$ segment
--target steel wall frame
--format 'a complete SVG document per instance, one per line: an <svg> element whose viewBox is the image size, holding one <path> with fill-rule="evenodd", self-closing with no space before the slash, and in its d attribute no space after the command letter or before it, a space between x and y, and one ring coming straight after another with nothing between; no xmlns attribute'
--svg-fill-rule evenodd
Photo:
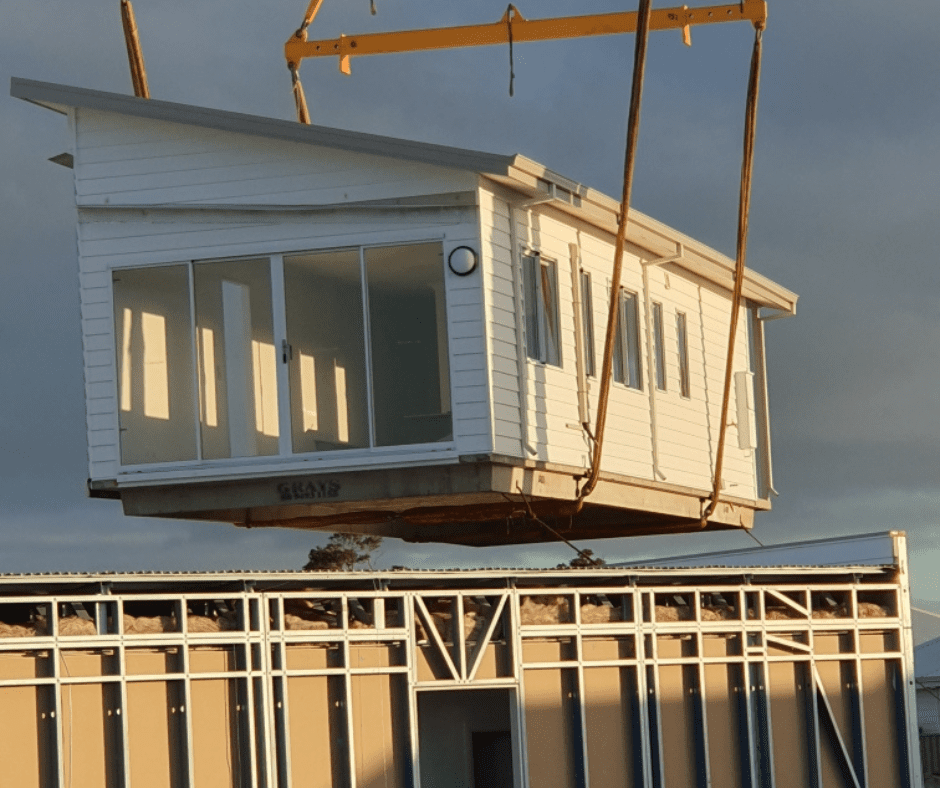
<svg viewBox="0 0 940 788"><path fill-rule="evenodd" d="M627 764L644 788L672 788L664 752L661 670L679 665L692 680L694 752L689 753L698 786L711 786L706 668L711 665L738 666L744 684L739 741L743 785L776 787L774 761L787 756L773 751L769 671L774 663L790 663L810 684L805 707L808 761L804 766L814 786L823 787L823 759L835 757L856 788L881 788L869 782L869 759L878 756L866 746L863 665L883 662L895 678L895 732L899 757L897 785L920 788L908 593L903 571L859 575L833 582L796 573L788 583L763 584L742 572L736 579L675 576L664 570L652 578L624 574L618 579L572 573L563 584L554 576L518 583L511 577L479 584L482 572L444 578L428 572L425 587L397 590L369 587L314 590L265 590L262 575L257 590L187 592L185 578L149 581L149 592L122 593L103 587L94 593L0 596L0 619L4 604L47 604L51 635L25 638L0 638L0 655L30 654L46 661L46 674L24 679L3 676L0 661L0 688L49 687L53 697L50 711L58 721L49 759L51 786L67 788L62 691L85 683L113 689L121 751L111 753L121 787L131 785L128 689L138 683L161 682L181 688L182 748L172 757L181 786L196 786L192 708L193 684L209 680L228 680L245 712L233 739L242 755L231 779L251 788L292 787L288 680L294 677L337 677L343 679L349 788L357 788L352 693L355 676L401 676L407 687L405 774L420 786L417 702L419 692L462 689L510 689L517 788L530 784L526 729L526 677L530 671L573 670L577 691L573 746L578 748L568 786L591 787L584 671L594 668L627 668L636 679L633 763ZM452 598L452 631L463 642L465 603L481 596L497 602L493 616L509 624L503 635L509 654L510 676L482 679L474 674L465 643L447 645L422 600ZM158 600L174 607L181 631L127 635L121 625L124 603ZM284 602L295 599L332 601L340 605L341 629L285 630ZM236 603L240 631L190 632L186 625L188 605L218 600ZM527 597L568 597L571 622L525 624L521 608ZM291 646L338 644L344 656L340 667L290 668L287 660ZM96 612L98 635L58 635L59 607L75 601ZM839 664L852 736L841 735L819 668ZM458 656L449 679L419 678L417 652L432 643ZM178 670L159 673L129 673L127 659L137 649L178 651ZM116 669L99 675L68 676L66 658L71 652L114 653ZM403 654L402 664L353 668L351 650L366 644L396 644ZM194 673L189 660L198 647L226 648L235 657L231 670ZM633 641L633 657L588 660L583 650L587 637ZM581 606L603 597L619 599L623 621L583 623ZM572 659L527 661L526 644L553 640L571 643ZM656 621L657 603L672 598L686 600L695 620ZM737 613L737 618L703 621L707 595L720 594ZM813 618L811 606L824 597L843 599L845 618ZM373 628L350 628L350 606L367 601L372 605ZM704 643L718 636L741 643L740 653L707 657ZM889 602L888 617L860 617L858 604L869 597ZM660 654L661 645L676 639L688 644L689 655ZM863 635L878 632L886 645L880 650L863 650ZM385 627L384 612L396 599L400 626ZM773 619L767 609L781 604L797 617ZM107 609L119 631L105 632ZM75 577L75 588L88 589L87 578ZM419 641L417 621L424 616L424 640ZM499 626L491 620L483 634L493 635ZM816 646L838 644L835 653Z"/></svg>

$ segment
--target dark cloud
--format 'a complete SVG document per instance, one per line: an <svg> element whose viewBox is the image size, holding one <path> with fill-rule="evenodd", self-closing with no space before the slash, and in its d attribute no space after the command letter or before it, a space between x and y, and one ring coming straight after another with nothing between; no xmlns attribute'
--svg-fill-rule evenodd
<svg viewBox="0 0 940 788"><path fill-rule="evenodd" d="M912 0L890 15L874 0L844 4L791 0L773 5L767 31L749 251L750 265L802 295L797 318L767 325L778 498L772 512L758 517L757 536L767 542L896 528L910 531L916 594L940 600L936 568L940 554L940 265L940 223L935 219L940 163L936 86L940 8L933 0ZM84 499L85 460L72 185L69 172L44 161L66 147L64 120L0 94L0 392L5 406L0 413L0 571L299 567L318 536L291 531L247 532L221 526L124 518L116 504ZM516 47L516 97L508 98L508 51L505 47L353 61L353 77L340 77L334 60L304 64L303 79L317 123L499 152L523 152L571 178L619 195L632 42L624 38ZM636 207L727 253L734 249L744 92L752 34L745 25L693 30L693 48L684 49L677 34L656 34L652 41L635 189ZM164 99L287 118L294 112L281 47L301 18L305 1L245 2L154 0L136 8L153 95ZM130 90L117 3L6 0L0 42L0 79L19 76L122 92ZM506 4L384 3L374 18L363 1L325 4L314 35L497 20ZM565 547L476 550L409 546L391 541L382 560L386 565L535 565L568 560ZM611 561L752 545L746 534L609 540L592 547ZM532 17L571 13L570 3L545 0L523 12ZM622 10L622 3L596 0L579 5L578 13Z"/></svg>

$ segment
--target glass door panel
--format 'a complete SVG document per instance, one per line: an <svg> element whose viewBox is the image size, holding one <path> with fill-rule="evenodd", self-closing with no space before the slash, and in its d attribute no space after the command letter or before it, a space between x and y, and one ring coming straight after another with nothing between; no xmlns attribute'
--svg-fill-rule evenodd
<svg viewBox="0 0 940 788"><path fill-rule="evenodd" d="M161 267L114 271L112 276L118 375L119 418L121 441L121 462L125 465L197 459L193 374L188 265Z"/></svg>
<svg viewBox="0 0 940 788"><path fill-rule="evenodd" d="M441 243L422 244L366 249L365 254L367 275L371 350L373 402L376 446L388 446L452 440L448 352Z"/></svg>
<svg viewBox="0 0 940 788"><path fill-rule="evenodd" d="M278 351L274 339L269 259L195 264L194 277L200 416L203 458L210 459L278 454L279 429L277 394L277 367Z"/></svg>
<svg viewBox="0 0 940 788"><path fill-rule="evenodd" d="M297 453L370 447L361 275L358 249L288 256L284 258L284 269L287 335L289 345L291 430L293 451Z"/></svg>

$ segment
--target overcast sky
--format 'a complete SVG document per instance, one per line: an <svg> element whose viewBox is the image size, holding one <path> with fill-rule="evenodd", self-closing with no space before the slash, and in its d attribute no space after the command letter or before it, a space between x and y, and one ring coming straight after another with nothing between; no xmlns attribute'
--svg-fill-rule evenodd
<svg viewBox="0 0 940 788"><path fill-rule="evenodd" d="M773 512L758 515L754 534L765 543L895 529L909 532L915 598L940 601L940 227L937 188L940 183L940 3L911 0L888 15L884 1L771 0L761 92L748 265L800 294L798 316L767 325L776 489ZM88 500L72 173L45 160L66 149L67 131L63 117L8 97L10 75L131 94L117 0L3 0L0 33L0 342L0 572L165 569L299 568L318 537L297 531L245 531L227 526L125 518L116 502ZM515 97L508 96L509 60L506 47L353 60L353 76L339 75L335 60L305 63L301 72L314 123L502 153L522 153L575 180L618 196L634 37L517 45ZM652 34L634 196L634 207L733 256L745 86L753 32L748 24L693 29L690 50L676 32ZM294 117L282 45L300 21L307 0L136 0L135 9L154 98L282 118ZM310 38L383 30L497 21L505 11L504 1L443 3L426 0L377 0L378 16L370 16L368 0L327 0ZM416 547L388 539L381 563L417 566L540 565L570 558L564 546L489 549ZM745 533L609 540L589 545L609 561L753 546ZM530 0L519 8L528 18L633 9L633 2Z"/></svg>

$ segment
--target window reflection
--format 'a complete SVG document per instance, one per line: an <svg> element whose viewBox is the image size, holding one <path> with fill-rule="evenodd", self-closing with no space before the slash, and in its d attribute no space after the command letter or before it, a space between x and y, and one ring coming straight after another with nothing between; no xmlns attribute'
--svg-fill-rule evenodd
<svg viewBox="0 0 940 788"><path fill-rule="evenodd" d="M200 428L203 457L207 459L278 454L277 354L274 341L269 258L258 259L194 264L193 269L196 323L199 339Z"/></svg>
<svg viewBox="0 0 940 788"><path fill-rule="evenodd" d="M365 253L367 275L372 371L373 404L376 446L388 446L437 442L452 439L452 430L446 324L443 293L442 245L434 243L367 249Z"/></svg>
<svg viewBox="0 0 940 788"><path fill-rule="evenodd" d="M162 315L143 312L141 316L141 323L143 343L143 403L145 416L167 420L169 419L169 388L166 331L166 319Z"/></svg>
<svg viewBox="0 0 940 788"><path fill-rule="evenodd" d="M292 445L294 452L317 452L370 446L361 275L358 248L285 257L284 263L287 339L290 346L290 388Z"/></svg>
<svg viewBox="0 0 940 788"><path fill-rule="evenodd" d="M281 421L277 376L289 383L291 441L294 453L440 442L453 439L442 247L439 242L398 246L301 254L284 257L286 337L275 335L270 258L190 264L114 271L114 311L122 464L133 464L280 454ZM553 278L543 286L550 300L558 298Z"/></svg>
<svg viewBox="0 0 940 788"><path fill-rule="evenodd" d="M194 428L195 402L188 269L183 265L142 269L115 271L112 276L113 288L119 389L121 460L125 465L197 459Z"/></svg>

